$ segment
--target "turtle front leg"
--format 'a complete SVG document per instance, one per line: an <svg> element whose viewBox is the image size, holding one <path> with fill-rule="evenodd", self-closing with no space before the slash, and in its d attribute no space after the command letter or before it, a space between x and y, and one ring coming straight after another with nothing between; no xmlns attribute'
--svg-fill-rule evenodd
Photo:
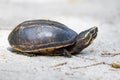
<svg viewBox="0 0 120 80"><path fill-rule="evenodd" d="M70 52L69 53L67 49L63 49L63 53L62 54L66 57L71 58L72 56Z"/></svg>
<svg viewBox="0 0 120 80"><path fill-rule="evenodd" d="M52 52L54 56L64 56L70 58L73 56L71 54L67 49L63 48L59 48L61 49L57 49Z"/></svg>

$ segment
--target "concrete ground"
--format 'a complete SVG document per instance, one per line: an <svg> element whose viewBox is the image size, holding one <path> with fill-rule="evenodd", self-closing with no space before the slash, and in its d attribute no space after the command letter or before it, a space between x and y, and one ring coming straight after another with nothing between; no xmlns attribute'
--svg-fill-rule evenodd
<svg viewBox="0 0 120 80"><path fill-rule="evenodd" d="M92 1L86 0L63 0L59 1L51 0L47 2L47 0L44 1L40 0L35 0L35 2L31 0L30 1L26 0L23 4L23 0L11 0L9 1L5 0L1 0L0 5L0 20L1 18L0 25L0 80L120 80L120 69L118 69L111 67L112 62L113 63L120 63L120 44L119 46L120 40L120 4L119 6L120 1L118 0L90 0ZM95 41L88 48L84 49L81 53L77 55L73 55L72 58L68 58L61 56L37 56L31 57L11 52L10 50L10 46L7 39L9 34L15 26L22 22L22 21L32 19L49 19L57 21L63 23L78 33L93 26L98 26L99 30L98 35ZM43 7L46 6L48 7Z"/></svg>

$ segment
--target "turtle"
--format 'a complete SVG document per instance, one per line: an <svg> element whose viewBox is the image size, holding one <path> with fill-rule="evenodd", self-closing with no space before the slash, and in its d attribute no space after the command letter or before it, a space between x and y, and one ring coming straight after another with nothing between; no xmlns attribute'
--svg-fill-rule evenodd
<svg viewBox="0 0 120 80"><path fill-rule="evenodd" d="M25 21L23 22L13 29L13 31L9 34L8 39L9 43L11 46L13 50L23 53L43 54L44 55L56 55L61 56L70 57L74 54L76 53L80 53L80 52L91 44L96 37L97 35L98 29L99 28L95 26L91 28L90 28L79 33L79 34L65 25L61 23L56 21L50 20L38 19L40 20L31 20Z"/></svg>

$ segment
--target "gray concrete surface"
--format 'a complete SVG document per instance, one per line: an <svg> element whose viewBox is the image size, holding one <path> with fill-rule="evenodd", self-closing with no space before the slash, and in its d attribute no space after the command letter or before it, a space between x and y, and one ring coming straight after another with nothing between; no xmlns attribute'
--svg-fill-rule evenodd
<svg viewBox="0 0 120 80"><path fill-rule="evenodd" d="M114 54L116 53L120 53L120 22L119 24L120 18L120 4L119 6L120 1L118 0L85 0L43 0L45 1L39 0L33 0L35 1L29 0L24 1L22 0L1 0L0 3L0 57L0 80L120 80L120 69L116 69L111 67L109 64L116 62L120 63L120 55L110 56L112 55L101 55L104 53L110 53ZM93 44L81 52L81 54L75 55L74 54L72 58L67 58L59 56L55 57L45 56L39 56L31 57L14 53L9 50L10 46L7 40L7 38L12 29L13 28L21 22L26 20L33 19L42 19L40 18L46 19L50 19L58 21L63 23L68 26L72 29L79 33L79 32L93 26L98 26L99 30L99 32L97 38L93 43ZM102 64L102 62L104 62L107 64ZM63 62L63 65L59 65L62 64ZM98 65L95 64L100 64Z"/></svg>

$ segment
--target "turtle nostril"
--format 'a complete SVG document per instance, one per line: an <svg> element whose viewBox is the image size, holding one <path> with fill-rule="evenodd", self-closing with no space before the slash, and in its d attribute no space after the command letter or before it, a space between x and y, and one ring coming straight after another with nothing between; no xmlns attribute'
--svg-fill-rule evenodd
<svg viewBox="0 0 120 80"><path fill-rule="evenodd" d="M98 28L96 26L95 31L98 32Z"/></svg>

